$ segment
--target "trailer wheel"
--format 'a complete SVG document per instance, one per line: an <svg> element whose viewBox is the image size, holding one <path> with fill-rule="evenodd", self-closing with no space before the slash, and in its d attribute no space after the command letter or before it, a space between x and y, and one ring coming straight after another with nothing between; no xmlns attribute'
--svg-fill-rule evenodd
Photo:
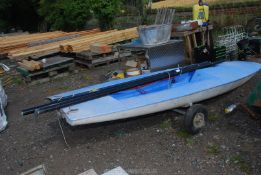
<svg viewBox="0 0 261 175"><path fill-rule="evenodd" d="M191 106L187 111L185 115L184 122L185 128L188 132L192 134L196 134L205 126L207 121L208 113L207 109L202 105L198 104Z"/></svg>

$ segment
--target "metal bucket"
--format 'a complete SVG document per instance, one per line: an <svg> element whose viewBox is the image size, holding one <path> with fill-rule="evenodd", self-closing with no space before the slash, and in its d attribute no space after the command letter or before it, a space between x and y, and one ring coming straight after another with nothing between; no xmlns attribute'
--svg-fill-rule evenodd
<svg viewBox="0 0 261 175"><path fill-rule="evenodd" d="M172 28L172 24L161 24L163 25L158 25L142 26L138 27L138 29L139 35L141 40L144 45L157 45L165 43L167 43L170 39Z"/></svg>

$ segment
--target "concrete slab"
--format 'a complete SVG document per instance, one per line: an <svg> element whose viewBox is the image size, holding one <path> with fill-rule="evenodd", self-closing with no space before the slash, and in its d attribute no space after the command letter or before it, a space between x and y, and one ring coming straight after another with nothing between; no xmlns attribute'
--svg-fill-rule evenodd
<svg viewBox="0 0 261 175"><path fill-rule="evenodd" d="M80 175L98 175L95 171L94 169L89 169L91 170L88 170L84 172L79 174Z"/></svg>
<svg viewBox="0 0 261 175"><path fill-rule="evenodd" d="M115 168L101 175L130 175L123 169L124 168L118 167L116 168Z"/></svg>

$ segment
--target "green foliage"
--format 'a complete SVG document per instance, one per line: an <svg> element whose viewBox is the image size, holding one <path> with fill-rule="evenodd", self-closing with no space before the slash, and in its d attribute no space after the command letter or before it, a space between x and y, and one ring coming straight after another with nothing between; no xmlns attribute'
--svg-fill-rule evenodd
<svg viewBox="0 0 261 175"><path fill-rule="evenodd" d="M172 128L172 123L171 119L166 119L168 120L164 120L160 125L160 128L166 130L168 130Z"/></svg>
<svg viewBox="0 0 261 175"><path fill-rule="evenodd" d="M93 12L95 17L99 20L99 24L101 29L105 30L113 28L113 23L115 18L121 11L122 0L89 0L91 8Z"/></svg>
<svg viewBox="0 0 261 175"><path fill-rule="evenodd" d="M212 155L218 155L220 153L220 149L219 145L213 144L211 144L207 146L207 152Z"/></svg>
<svg viewBox="0 0 261 175"><path fill-rule="evenodd" d="M192 137L192 135L188 132L185 130L180 130L177 132L177 136L180 138L182 138L187 139Z"/></svg>
<svg viewBox="0 0 261 175"><path fill-rule="evenodd" d="M25 82L21 79L23 78L19 76L14 76L12 79L13 84L14 84L18 86L23 84Z"/></svg>
<svg viewBox="0 0 261 175"><path fill-rule="evenodd" d="M149 0L137 0L137 6L140 12L141 18L142 16L142 20L141 23L146 25L150 23L148 17L148 9L146 9L147 6L149 2Z"/></svg>
<svg viewBox="0 0 261 175"><path fill-rule="evenodd" d="M194 145L196 142L193 137L193 135L191 135L188 131L181 129L183 130L179 130L176 134L178 135L176 136L184 140L187 145L188 146L190 147Z"/></svg>
<svg viewBox="0 0 261 175"><path fill-rule="evenodd" d="M55 1L47 0L41 0L40 2L40 6L39 13L50 26L51 30L64 30L68 31L77 30L83 28L87 20L90 19L91 15L88 1L86 0L59 0Z"/></svg>
<svg viewBox="0 0 261 175"><path fill-rule="evenodd" d="M231 157L230 160L232 163L238 166L239 166L240 170L245 173L248 174L252 174L253 172L253 170L250 163L244 160L244 158L240 155L235 155Z"/></svg>

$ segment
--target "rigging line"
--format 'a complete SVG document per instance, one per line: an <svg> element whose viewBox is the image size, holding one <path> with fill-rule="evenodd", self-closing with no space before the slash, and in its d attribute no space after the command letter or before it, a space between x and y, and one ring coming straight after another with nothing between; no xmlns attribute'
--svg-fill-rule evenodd
<svg viewBox="0 0 261 175"><path fill-rule="evenodd" d="M70 147L67 141L61 124L60 118L58 118L58 121L61 131L64 141L68 149L70 149Z"/></svg>
<svg viewBox="0 0 261 175"><path fill-rule="evenodd" d="M172 83L171 76L169 72L167 72L167 73L169 77L168 80L169 78L168 88L170 88Z"/></svg>

